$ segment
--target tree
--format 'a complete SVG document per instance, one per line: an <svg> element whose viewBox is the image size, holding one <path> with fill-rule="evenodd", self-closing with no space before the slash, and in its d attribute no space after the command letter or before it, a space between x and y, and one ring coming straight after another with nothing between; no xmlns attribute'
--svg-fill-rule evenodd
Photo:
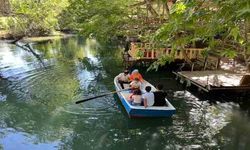
<svg viewBox="0 0 250 150"><path fill-rule="evenodd" d="M53 30L57 28L58 24L58 22L57 17L64 8L68 5L68 1L66 0L35 0L28 0L24 1L20 0L11 0L10 2L13 13L12 17L10 17L8 21L10 30L15 36L32 36L45 35L50 34Z"/></svg>
<svg viewBox="0 0 250 150"><path fill-rule="evenodd" d="M123 0L101 0L103 1L95 0L88 1L76 0L72 0L70 3L69 7L63 12L61 16L62 28L72 28L72 27L77 30L82 34L88 36L89 34L93 34L97 37L106 38L108 34L111 37L115 35L121 35L123 25L129 22L127 6L128 6L129 1ZM69 16L69 18L66 18L62 16Z"/></svg>
<svg viewBox="0 0 250 150"><path fill-rule="evenodd" d="M228 1L220 0L207 1L203 0L193 0L189 1L183 0L179 0L173 7L170 12L169 20L158 29L152 36L154 42L159 43L166 43L170 44L173 50L182 50L198 41L203 41L209 45L205 47L211 52L217 52L225 56L230 55L230 57L234 57L240 55L244 57L246 62L250 60L249 56L250 52L249 45L249 37L246 35L249 31L250 3L248 0L243 0L239 1L235 0L226 0Z"/></svg>
<svg viewBox="0 0 250 150"><path fill-rule="evenodd" d="M112 37L119 36L144 36L156 30L162 22L164 20L168 17L169 12L169 8L166 0L137 0L139 1L131 0L101 0L103 1L97 0L86 1L80 0L71 0L68 8L64 10L60 17L60 27L63 29L70 29L72 28L79 31L83 34L87 36L90 34L93 34L98 37L104 39L108 39Z"/></svg>

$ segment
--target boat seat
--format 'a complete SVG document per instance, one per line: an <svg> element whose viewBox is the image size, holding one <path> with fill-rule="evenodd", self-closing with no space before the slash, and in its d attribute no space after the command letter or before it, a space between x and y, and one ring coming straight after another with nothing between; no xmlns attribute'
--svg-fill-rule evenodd
<svg viewBox="0 0 250 150"><path fill-rule="evenodd" d="M131 93L128 91L124 91L120 93L127 99L129 99L129 96L133 93Z"/></svg>
<svg viewBox="0 0 250 150"><path fill-rule="evenodd" d="M131 84L125 83L123 85L125 89L129 88L129 85Z"/></svg>

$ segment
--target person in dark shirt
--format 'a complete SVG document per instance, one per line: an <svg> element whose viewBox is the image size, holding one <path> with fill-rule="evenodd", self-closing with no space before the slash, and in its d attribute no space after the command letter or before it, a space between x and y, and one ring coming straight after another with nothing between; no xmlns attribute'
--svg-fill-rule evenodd
<svg viewBox="0 0 250 150"><path fill-rule="evenodd" d="M165 97L166 99L167 93L162 90L163 89L163 85L161 84L160 84L156 86L157 91L155 91L153 92L154 96L154 105L152 106L166 106L167 105L166 102Z"/></svg>

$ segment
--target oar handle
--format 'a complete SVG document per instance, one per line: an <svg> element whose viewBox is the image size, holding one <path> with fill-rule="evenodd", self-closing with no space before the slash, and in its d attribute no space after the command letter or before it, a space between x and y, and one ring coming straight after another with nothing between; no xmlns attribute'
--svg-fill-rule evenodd
<svg viewBox="0 0 250 150"><path fill-rule="evenodd" d="M126 90L130 90L130 88L121 90L117 91L114 91L100 95L93 97L81 100L75 102L75 104L77 104L88 101L94 99L101 97L102 97L112 94L119 92L126 91Z"/></svg>

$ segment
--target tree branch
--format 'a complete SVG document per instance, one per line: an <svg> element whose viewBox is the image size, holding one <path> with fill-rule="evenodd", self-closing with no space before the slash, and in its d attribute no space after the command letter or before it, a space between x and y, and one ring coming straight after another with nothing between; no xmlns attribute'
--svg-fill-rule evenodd
<svg viewBox="0 0 250 150"><path fill-rule="evenodd" d="M31 52L33 56L35 56L42 65L45 69L46 67L44 63L39 54L37 54L29 44L30 43L27 43L23 45L18 44L18 40L19 41L24 37L19 37L19 38L9 43L12 44L13 44L22 49L26 51Z"/></svg>

